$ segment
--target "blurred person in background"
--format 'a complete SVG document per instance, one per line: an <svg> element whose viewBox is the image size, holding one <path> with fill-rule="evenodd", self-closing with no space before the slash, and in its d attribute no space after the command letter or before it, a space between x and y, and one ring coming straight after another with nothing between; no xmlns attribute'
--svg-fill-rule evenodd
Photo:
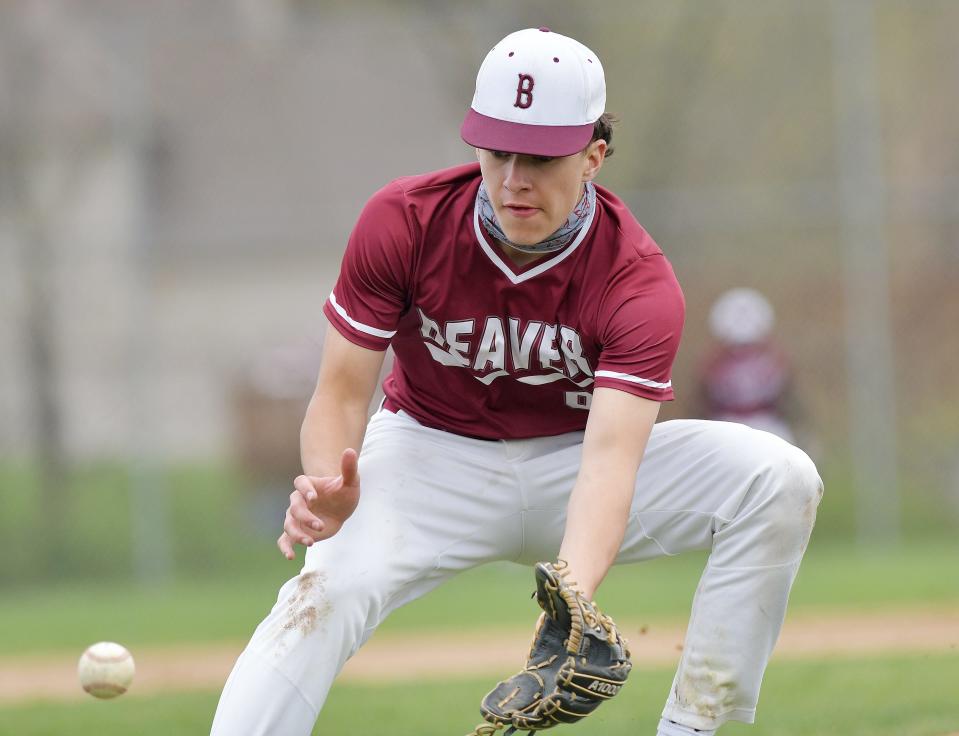
<svg viewBox="0 0 959 736"><path fill-rule="evenodd" d="M301 464L298 446L298 425L311 394L321 357L321 339L312 338L280 344L259 352L252 361L239 372L232 385L231 406L234 418L234 445L237 461L245 483L245 499L253 531L273 536L276 516L283 511L285 492L290 477L298 472Z"/></svg>
<svg viewBox="0 0 959 736"><path fill-rule="evenodd" d="M716 343L705 362L700 375L700 389L701 415L710 420L735 422L773 433L792 443L797 442L796 413L793 397L793 376L789 359L774 341L771 334L775 321L774 308L759 291L748 288L734 288L724 293L714 302L709 315L709 326Z"/></svg>
<svg viewBox="0 0 959 736"><path fill-rule="evenodd" d="M235 431L233 439L237 460L246 484L248 510L253 531L274 537L276 517L284 510L289 477L297 475L301 466L299 446L299 425L314 387L322 355L322 337L309 337L276 345L259 353L239 374L233 384L231 397ZM386 376L392 366L392 355L387 353L379 380ZM378 388L374 395L374 403L383 398L382 388Z"/></svg>

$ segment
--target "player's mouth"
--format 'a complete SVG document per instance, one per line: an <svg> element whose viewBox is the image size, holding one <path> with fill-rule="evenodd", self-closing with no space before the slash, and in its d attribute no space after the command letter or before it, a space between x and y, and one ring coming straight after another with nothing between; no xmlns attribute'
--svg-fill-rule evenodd
<svg viewBox="0 0 959 736"><path fill-rule="evenodd" d="M503 209L510 213L512 215L519 218L527 218L531 217L541 210L539 208L519 203L508 202L503 204Z"/></svg>

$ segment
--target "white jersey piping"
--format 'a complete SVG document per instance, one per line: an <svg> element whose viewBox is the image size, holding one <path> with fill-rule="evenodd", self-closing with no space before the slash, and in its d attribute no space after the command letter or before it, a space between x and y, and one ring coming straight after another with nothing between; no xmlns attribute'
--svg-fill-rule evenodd
<svg viewBox="0 0 959 736"><path fill-rule="evenodd" d="M671 381L664 383L638 377L628 374L604 370L598 370L595 374L595 378L609 378L621 380L657 389L667 389L671 388Z"/></svg>
<svg viewBox="0 0 959 736"><path fill-rule="evenodd" d="M386 339L392 338L396 333L396 331L389 331L376 328L357 321L350 317L343 307L338 304L335 297L335 295L332 291L329 298L331 304L336 312L349 324L356 329L367 334Z"/></svg>
<svg viewBox="0 0 959 736"><path fill-rule="evenodd" d="M589 214L576 238L556 256L544 260L537 266L520 274L515 274L511 268L504 262L495 249L491 247L483 235L479 217L478 208L474 205L474 212L473 221L475 234L480 245L490 259L507 277L514 284L518 284L535 277L556 265L572 254L584 239L588 233L598 205Z"/></svg>

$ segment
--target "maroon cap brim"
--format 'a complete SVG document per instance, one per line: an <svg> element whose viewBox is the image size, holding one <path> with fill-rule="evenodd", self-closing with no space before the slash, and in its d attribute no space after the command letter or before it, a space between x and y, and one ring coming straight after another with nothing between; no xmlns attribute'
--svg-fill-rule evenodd
<svg viewBox="0 0 959 736"><path fill-rule="evenodd" d="M470 145L479 148L513 153L543 156L566 156L583 150L591 141L594 128L593 124L574 126L553 126L524 124L505 121L482 115L471 108L468 112L461 127L461 138Z"/></svg>

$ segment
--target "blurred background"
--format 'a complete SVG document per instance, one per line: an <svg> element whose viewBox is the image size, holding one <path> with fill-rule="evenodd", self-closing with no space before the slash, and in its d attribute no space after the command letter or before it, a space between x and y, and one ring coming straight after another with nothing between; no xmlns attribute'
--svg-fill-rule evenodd
<svg viewBox="0 0 959 736"><path fill-rule="evenodd" d="M545 25L584 41L605 60L610 110L621 119L601 182L625 199L674 264L688 300L687 329L673 379L679 399L664 410L664 418L704 416L702 379L717 339L708 321L715 301L733 287L761 292L775 317L768 334L790 369L788 422L819 464L828 488L817 534L869 547L893 547L918 536L954 537L959 526L959 200L959 4L948 0L678 1L530 2L254 0L142 3L113 0L7 0L0 7L0 580L5 589L51 580L158 580L248 568L272 553L297 460L298 425L312 388L325 328L321 305L330 291L347 235L366 198L391 178L465 162L473 155L457 135L478 65L491 45L513 29Z"/></svg>

